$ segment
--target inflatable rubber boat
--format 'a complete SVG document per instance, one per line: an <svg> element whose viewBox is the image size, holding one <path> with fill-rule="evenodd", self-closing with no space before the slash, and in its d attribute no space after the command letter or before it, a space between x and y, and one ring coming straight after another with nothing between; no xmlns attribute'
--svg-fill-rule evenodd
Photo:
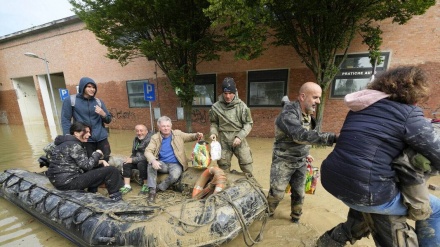
<svg viewBox="0 0 440 247"><path fill-rule="evenodd" d="M100 193L89 193L85 191L62 191L55 189L44 174L15 169L7 170L0 174L0 195L41 221L74 243L83 246L216 246L234 239L242 231L246 245L252 245L262 239L262 231L268 216L268 210L266 198L257 181L251 175L234 172L227 174L227 182L223 190L199 200L192 198L193 189L204 171L203 169L190 168L184 172L180 181L173 186L173 190L168 190L162 193L158 193L155 204L148 205L144 196L138 199L115 202ZM261 221L261 230L259 236L251 237L247 228L256 221Z"/></svg>

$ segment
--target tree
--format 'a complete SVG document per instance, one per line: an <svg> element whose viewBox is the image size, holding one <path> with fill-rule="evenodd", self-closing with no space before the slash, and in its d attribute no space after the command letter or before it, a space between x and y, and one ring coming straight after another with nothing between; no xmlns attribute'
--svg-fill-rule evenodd
<svg viewBox="0 0 440 247"><path fill-rule="evenodd" d="M240 58L251 59L260 56L269 45L283 45L292 46L305 64L313 72L317 82L322 88L324 92L317 114L318 128L320 130L328 88L338 71L339 66L345 59L348 49L356 34L361 35L365 44L369 47L370 59L373 65L380 62L380 47L382 43L380 24L377 22L388 18L392 18L393 23L404 24L415 15L421 15L430 7L435 4L435 0L309 0L305 1L283 0L208 0L211 4L206 11L207 15L217 20L212 24L223 26L223 30L234 42L235 55ZM334 58L337 53L344 53L344 59L335 63Z"/></svg>
<svg viewBox="0 0 440 247"><path fill-rule="evenodd" d="M137 57L145 57L156 62L160 69L165 73L183 106L187 129L188 132L192 132L191 121L192 102L196 93L194 89L195 85L196 68L198 63L215 59L219 59L218 51L222 50L224 44L211 26L211 20L203 14L203 9L208 7L209 3L205 0L152 0L148 1L140 0L69 0L73 7L73 11L85 22L87 28L95 34L99 42L108 48L107 58L117 59L123 67Z"/></svg>

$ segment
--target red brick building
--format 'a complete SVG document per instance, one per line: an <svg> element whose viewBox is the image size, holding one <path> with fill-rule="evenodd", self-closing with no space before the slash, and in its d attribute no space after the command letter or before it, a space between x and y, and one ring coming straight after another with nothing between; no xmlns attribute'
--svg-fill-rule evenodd
<svg viewBox="0 0 440 247"><path fill-rule="evenodd" d="M62 104L59 89L68 89L70 94L75 93L80 77L87 76L93 78L98 84L97 96L104 102L113 115L113 122L109 125L110 129L132 129L135 124L144 123L151 129L151 116L168 115L173 121L174 128L185 130L185 121L180 119L180 102L161 71L150 61L139 59L123 67L117 61L106 58L106 48L98 43L93 33L85 29L85 25L77 17L73 16L8 35L0 37L0 124L24 124L33 123L54 126L60 113ZM239 97L250 106L255 125L249 136L266 137L273 137L274 120L280 109L280 102L282 95L288 95L291 100L295 99L300 85L307 81L313 81L314 77L308 68L304 65L291 47L272 47L259 58L251 61L235 60L231 54L223 53L220 61L207 62L200 65L198 69L200 76L197 83L201 96L194 100L193 117L193 131L199 131L207 134L209 130L208 112L210 103L216 100L223 77L230 76L236 79ZM440 101L437 96L440 92L440 72L438 68L440 64L440 0L423 15L414 17L406 25L400 26L387 21L380 23L384 32L382 50L386 62L378 69L384 69L401 65L419 65L428 72L432 85L432 97L423 107L428 118L440 108ZM348 110L343 103L343 94L358 90L365 86L371 70L365 60L368 50L361 42L360 38L356 38L349 50L349 59L329 90L325 92L328 96L325 106L323 125L323 131L339 131ZM151 108L143 99L143 85L146 80L154 85L156 100L151 102ZM24 56L28 52L36 54L39 58ZM47 79L46 60L51 83Z"/></svg>

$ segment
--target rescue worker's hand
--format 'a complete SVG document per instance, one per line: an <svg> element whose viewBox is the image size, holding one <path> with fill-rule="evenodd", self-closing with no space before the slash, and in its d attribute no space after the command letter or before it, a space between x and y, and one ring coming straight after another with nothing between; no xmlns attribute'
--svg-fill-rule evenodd
<svg viewBox="0 0 440 247"><path fill-rule="evenodd" d="M239 146L241 143L241 139L237 137L235 137L234 142L233 140L232 146L235 147Z"/></svg>
<svg viewBox="0 0 440 247"><path fill-rule="evenodd" d="M210 136L211 140L214 140L212 141L216 140L216 136L217 135L213 134Z"/></svg>
<svg viewBox="0 0 440 247"><path fill-rule="evenodd" d="M124 163L132 163L132 158L130 157L131 158L127 158Z"/></svg>
<svg viewBox="0 0 440 247"><path fill-rule="evenodd" d="M312 162L314 161L314 158L310 155L309 154L306 158L307 161L311 163Z"/></svg>
<svg viewBox="0 0 440 247"><path fill-rule="evenodd" d="M107 114L105 112L99 105L95 105L95 113L99 114L101 117L106 117Z"/></svg>
<svg viewBox="0 0 440 247"><path fill-rule="evenodd" d="M152 167L157 170L161 169L161 165L159 161L156 160L152 162Z"/></svg>

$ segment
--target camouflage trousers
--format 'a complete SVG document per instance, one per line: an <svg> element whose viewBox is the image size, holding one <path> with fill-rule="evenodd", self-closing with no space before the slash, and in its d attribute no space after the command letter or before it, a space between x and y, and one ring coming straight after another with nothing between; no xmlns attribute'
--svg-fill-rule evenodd
<svg viewBox="0 0 440 247"><path fill-rule="evenodd" d="M291 215L292 219L297 220L299 219L302 213L302 209L305 193L305 187L307 168L305 159L295 162L287 159L276 154L273 154L270 175L270 188L267 199L268 199L270 213L273 214L276 208L285 195L287 185L290 184L291 188Z"/></svg>
<svg viewBox="0 0 440 247"><path fill-rule="evenodd" d="M223 133L222 131L220 140L221 148L221 159L217 161L218 166L225 171L229 171L231 166L231 161L233 154L237 157L240 168L243 172L252 173L253 169L252 163L253 163L252 155L251 150L246 139L241 140L241 144L233 148L232 143L235 138L235 136L228 136L228 133Z"/></svg>
<svg viewBox="0 0 440 247"><path fill-rule="evenodd" d="M347 221L336 226L322 235L317 241L316 246L319 247L343 247L348 242L353 245L358 240L371 234L374 240L376 246L385 247L411 247L418 246L418 240L414 229L406 223L406 216L397 216L373 214L360 212L350 208L347 218Z"/></svg>

